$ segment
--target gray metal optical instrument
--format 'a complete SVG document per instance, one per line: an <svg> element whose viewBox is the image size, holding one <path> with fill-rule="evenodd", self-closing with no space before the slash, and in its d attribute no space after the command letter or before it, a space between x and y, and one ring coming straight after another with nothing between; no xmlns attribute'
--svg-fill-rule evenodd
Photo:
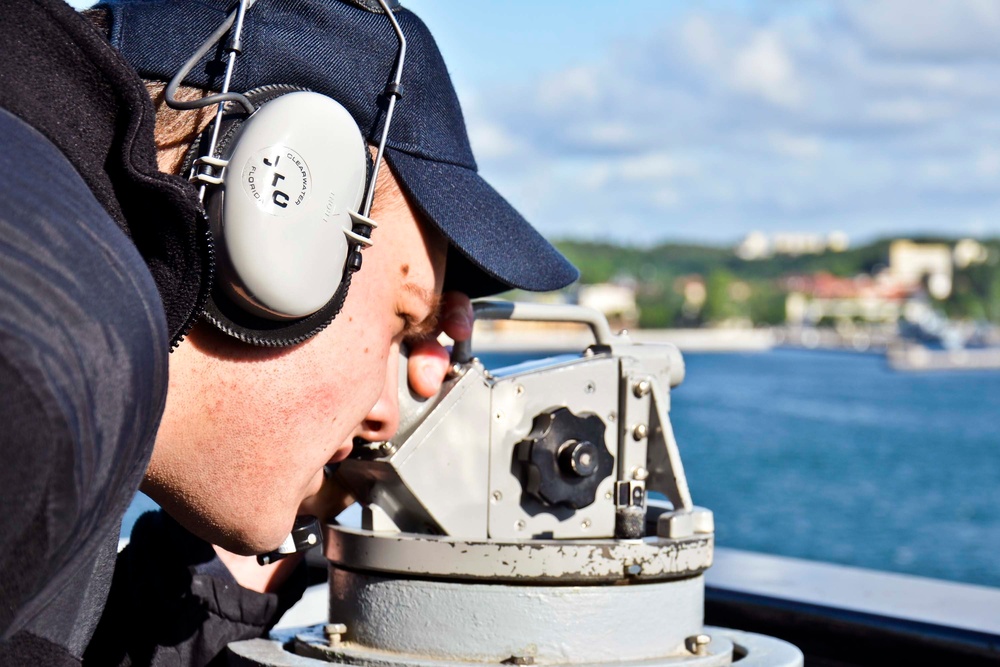
<svg viewBox="0 0 1000 667"><path fill-rule="evenodd" d="M473 355L471 342L455 347L452 374L436 397L420 401L404 390L401 431L392 440L358 448L337 470L363 505L361 527L326 524L324 538L330 576L329 623L272 641L258 640L231 645L232 654L253 665L318 665L331 662L372 667L444 667L492 664L641 667L667 665L796 667L804 662L799 649L771 637L704 626L704 571L712 564L714 541L713 513L693 505L669 418L671 389L684 380L684 362L675 345L636 345L625 335L612 335L604 316L585 308L485 301L475 303L476 318L579 323L590 328L596 341L579 353L489 370Z"/></svg>

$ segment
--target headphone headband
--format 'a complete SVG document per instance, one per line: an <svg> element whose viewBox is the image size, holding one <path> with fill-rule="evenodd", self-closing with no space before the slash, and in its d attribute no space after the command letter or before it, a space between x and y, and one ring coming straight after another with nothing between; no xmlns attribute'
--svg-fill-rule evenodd
<svg viewBox="0 0 1000 667"><path fill-rule="evenodd" d="M228 90L242 46L242 25L253 0L244 0L179 69L168 85L164 95L169 106L185 110L218 104L215 120L198 145L207 149L190 161L190 179L199 183L199 195L206 208L216 242L216 282L204 318L229 335L256 345L283 346L299 343L327 326L343 306L352 273L362 268L362 249L369 246L376 223L368 217L396 101L402 96L401 79L407 43L387 0L375 0L393 27L400 44L393 76L385 88L387 106L376 158L372 164L366 142L350 113L334 100L313 92L288 92L293 86L269 86L243 95ZM228 34L226 73L220 93L194 101L176 100L176 92L189 71ZM234 103L242 113L224 113ZM360 3L371 12L371 2Z"/></svg>

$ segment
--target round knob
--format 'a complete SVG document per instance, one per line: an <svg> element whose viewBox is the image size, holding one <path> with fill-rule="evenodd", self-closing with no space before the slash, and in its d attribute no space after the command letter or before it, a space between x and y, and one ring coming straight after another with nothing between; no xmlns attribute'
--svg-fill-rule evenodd
<svg viewBox="0 0 1000 667"><path fill-rule="evenodd" d="M595 502L598 486L614 472L614 457L608 450L605 440L606 426L599 416L591 413L576 415L564 407L536 415L531 433L515 449L515 454L525 473L522 480L525 491L545 504L567 506L578 510Z"/></svg>
<svg viewBox="0 0 1000 667"><path fill-rule="evenodd" d="M559 455L560 468L567 474L574 474L579 477L588 477L594 474L598 468L598 451L597 446L588 441L571 440L566 441L560 448Z"/></svg>

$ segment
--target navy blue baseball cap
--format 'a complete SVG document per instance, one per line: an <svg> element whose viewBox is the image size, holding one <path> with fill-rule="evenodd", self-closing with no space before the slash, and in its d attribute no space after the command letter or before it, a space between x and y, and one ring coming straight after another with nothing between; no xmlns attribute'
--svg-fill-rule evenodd
<svg viewBox="0 0 1000 667"><path fill-rule="evenodd" d="M578 271L478 174L457 96L438 48L423 21L393 1L393 12L408 43L402 78L403 95L396 106L384 156L413 205L450 240L445 288L460 290L475 298L515 288L541 292L560 288L578 279ZM322 93L340 102L352 115L369 141L377 145L384 117L384 91L396 62L399 41L377 2L370 0L259 0L247 11L242 36L242 51L230 89L243 92L271 84L289 84ZM140 0L109 3L111 43L144 78L168 81L236 6L233 0ZM221 59L210 56L191 71L185 84L219 90L224 69Z"/></svg>

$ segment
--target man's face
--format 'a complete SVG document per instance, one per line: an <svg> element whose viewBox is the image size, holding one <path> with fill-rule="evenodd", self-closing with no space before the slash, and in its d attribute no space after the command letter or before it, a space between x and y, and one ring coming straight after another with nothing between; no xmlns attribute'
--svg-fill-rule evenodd
<svg viewBox="0 0 1000 667"><path fill-rule="evenodd" d="M388 439L397 428L398 345L406 338L430 331L443 283L446 243L438 233L421 225L386 167L382 167L372 216L380 225L373 235L374 246L364 251L363 269L354 275L343 310L325 330L301 345L279 350L252 348L200 324L171 356L168 400L143 489L190 530L207 540L238 553L258 553L274 549L288 533L298 509L321 489L324 465L347 457L355 435L370 440Z"/></svg>

